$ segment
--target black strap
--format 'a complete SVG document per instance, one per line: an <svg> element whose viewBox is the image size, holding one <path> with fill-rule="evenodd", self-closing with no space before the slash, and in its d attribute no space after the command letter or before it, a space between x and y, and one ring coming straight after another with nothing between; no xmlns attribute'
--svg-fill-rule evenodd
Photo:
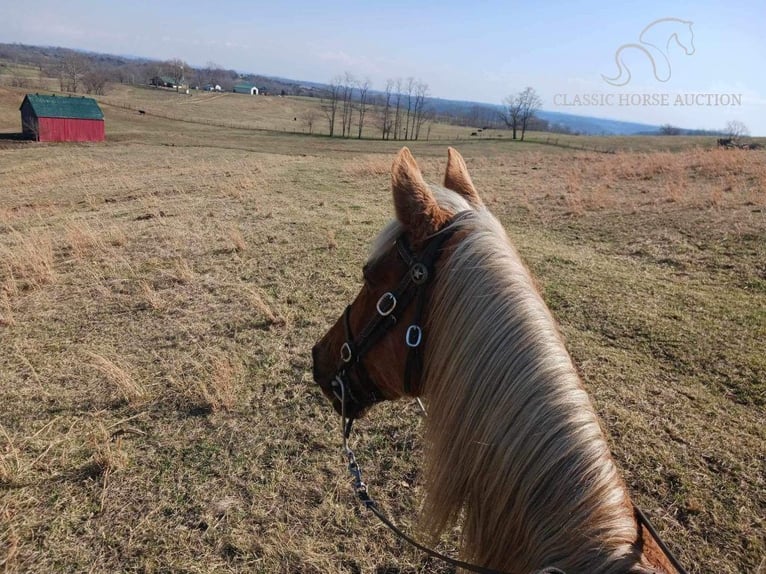
<svg viewBox="0 0 766 574"><path fill-rule="evenodd" d="M378 518L384 524L393 532L411 545L430 556L462 569L481 574L505 574L504 572L481 566L476 565L452 558L436 551L418 542L402 531L388 519L388 517L381 511L373 500L368 498L369 502L364 505L373 512ZM549 567L531 574L566 574L557 568Z"/></svg>
<svg viewBox="0 0 766 574"><path fill-rule="evenodd" d="M349 448L349 470L355 478L355 491L360 501L387 527L397 536L424 553L434 558L438 559L456 567L480 574L505 574L503 572L461 561L442 554L417 541L395 525L378 506L376 502L370 496L366 485L361 478L361 470L353 454ZM679 574L689 574L687 572L661 538L649 519L637 505L633 504L639 525L643 524L647 529ZM566 574L561 570L554 567L549 567L530 574ZM348 420L345 437L348 438L352 420Z"/></svg>
<svg viewBox="0 0 766 574"><path fill-rule="evenodd" d="M637 520L640 526L642 523L647 529L665 555L679 574L688 574L687 572L670 549L660 537L658 532L645 514L638 506L633 504Z"/></svg>
<svg viewBox="0 0 766 574"><path fill-rule="evenodd" d="M414 325L421 329L422 340L422 318L425 301L426 284L433 275L435 262L443 245L455 232L454 224L472 215L472 210L456 214L443 229L429 239L420 256L414 256L404 233L396 241L397 250L408 268L396 288L384 295L390 295L396 302L395 312L387 314L376 313L363 328L357 337L353 336L350 320L351 305L347 307L344 314L345 343L348 347L349 355L348 361L340 368L339 375L344 376L353 369L358 374L357 381L351 380L348 386L349 398L355 403L362 404L358 399L362 394L367 394L367 404L381 400L382 396L379 390L365 369L362 358L397 322L397 316L407 308L413 300L417 300ZM412 393L412 380L419 379L422 369L422 341L417 347L410 347L407 358L404 379L405 392Z"/></svg>

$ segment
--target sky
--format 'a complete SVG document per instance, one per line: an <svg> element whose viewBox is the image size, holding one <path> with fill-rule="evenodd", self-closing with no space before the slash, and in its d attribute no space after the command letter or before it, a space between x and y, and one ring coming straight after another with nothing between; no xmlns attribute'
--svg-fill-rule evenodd
<svg viewBox="0 0 766 574"><path fill-rule="evenodd" d="M499 104L505 96L531 86L540 94L545 110L653 124L669 124L692 129L722 129L730 119L745 123L752 135L766 136L766 4L765 0L616 2L604 0L523 2L494 0L469 2L418 0L379 2L216 0L148 0L121 1L71 0L0 0L0 42L15 42L161 59L179 58L197 67L211 62L243 72L325 83L346 72L371 80L374 89L383 89L387 79L413 77L429 84L431 96Z"/></svg>

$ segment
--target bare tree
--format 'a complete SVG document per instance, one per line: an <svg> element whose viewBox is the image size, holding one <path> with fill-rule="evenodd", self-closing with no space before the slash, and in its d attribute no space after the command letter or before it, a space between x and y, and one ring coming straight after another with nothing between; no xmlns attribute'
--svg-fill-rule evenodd
<svg viewBox="0 0 766 574"><path fill-rule="evenodd" d="M365 120L365 116L367 111L367 107L369 103L369 91L371 87L371 82L369 78L365 78L364 80L359 80L356 85L358 92L359 98L357 110L358 112L358 131L357 138L361 139Z"/></svg>
<svg viewBox="0 0 766 574"><path fill-rule="evenodd" d="M520 121L522 105L518 94L513 94L506 96L503 101L503 109L498 112L501 119L505 124L509 128L512 130L512 139L517 139L517 130L520 125Z"/></svg>
<svg viewBox="0 0 766 574"><path fill-rule="evenodd" d="M90 67L88 60L81 54L72 51L67 53L62 60L59 69L59 78L61 90L76 93L81 84L84 75L89 71Z"/></svg>
<svg viewBox="0 0 766 574"><path fill-rule="evenodd" d="M680 135L682 131L680 128L671 124L663 124L659 130L659 134L669 136Z"/></svg>
<svg viewBox="0 0 766 574"><path fill-rule="evenodd" d="M142 75L141 65L130 63L121 66L114 71L113 72L113 79L123 84L135 84L139 82Z"/></svg>
<svg viewBox="0 0 766 574"><path fill-rule="evenodd" d="M83 76L82 83L87 94L103 95L106 83L109 79L109 74L104 68L93 68Z"/></svg>
<svg viewBox="0 0 766 574"><path fill-rule="evenodd" d="M418 81L415 86L414 120L413 121L414 128L413 133L416 140L420 138L420 133L422 125L432 116L427 109L427 99L429 91L429 85L421 81Z"/></svg>
<svg viewBox="0 0 766 574"><path fill-rule="evenodd" d="M395 84L395 90L394 94L395 104L395 113L393 125L393 139L396 140L400 139L401 133L401 116L402 90L402 80L398 78Z"/></svg>
<svg viewBox="0 0 766 574"><path fill-rule="evenodd" d="M391 112L391 108L394 85L394 79L387 79L384 95L379 105L381 112L381 119L380 123L381 131L381 139L385 140L389 139L392 127Z"/></svg>
<svg viewBox="0 0 766 574"><path fill-rule="evenodd" d="M531 120L542 105L542 100L533 88L527 87L521 92L507 96L503 101L504 109L499 113L500 117L507 127L512 128L512 138L516 139L518 129L521 129L521 140L523 141L527 127Z"/></svg>
<svg viewBox="0 0 766 574"><path fill-rule="evenodd" d="M326 95L327 97L322 99L322 110L328 122L329 134L332 138L334 134L336 118L340 96L342 88L342 78L339 76L335 76L331 81Z"/></svg>
<svg viewBox="0 0 766 574"><path fill-rule="evenodd" d="M305 123L308 128L309 134L313 134L313 128L314 124L318 118L317 111L312 107L303 113L302 117Z"/></svg>
<svg viewBox="0 0 766 574"><path fill-rule="evenodd" d="M412 139L412 134L411 119L413 104L413 94L415 87L415 81L413 77L408 77L405 84L406 96L406 110L404 134L404 140Z"/></svg>
<svg viewBox="0 0 766 574"><path fill-rule="evenodd" d="M525 133L529 123L535 116L536 113L542 105L542 100L533 88L527 87L521 94L521 98L522 106L520 119L521 123L521 140L524 140Z"/></svg>
<svg viewBox="0 0 766 574"><path fill-rule="evenodd" d="M342 98L341 118L342 122L342 137L350 137L353 111L353 92L356 81L352 73L346 72L344 76L341 94Z"/></svg>
<svg viewBox="0 0 766 574"><path fill-rule="evenodd" d="M176 88L176 91L179 91L180 86L186 83L185 74L191 68L187 63L180 59L177 58L166 62L165 66L168 74Z"/></svg>
<svg viewBox="0 0 766 574"><path fill-rule="evenodd" d="M739 140L740 138L749 136L750 134L749 130L746 125L742 122L738 120L730 120L726 125L725 132L728 137L734 141Z"/></svg>

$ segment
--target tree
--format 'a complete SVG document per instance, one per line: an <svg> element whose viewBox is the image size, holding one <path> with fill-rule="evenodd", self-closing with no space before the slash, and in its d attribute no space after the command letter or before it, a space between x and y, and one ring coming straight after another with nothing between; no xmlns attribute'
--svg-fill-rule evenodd
<svg viewBox="0 0 766 574"><path fill-rule="evenodd" d="M352 73L346 72L342 84L341 92L342 100L341 116L342 130L342 137L349 137L351 130L353 107L353 91L356 81Z"/></svg>
<svg viewBox="0 0 766 574"><path fill-rule="evenodd" d="M208 84L214 86L219 85L223 86L227 79L227 75L225 69L220 65L212 61L208 61L203 71L203 85Z"/></svg>
<svg viewBox="0 0 766 574"><path fill-rule="evenodd" d="M329 88L326 93L326 98L323 98L322 103L322 110L328 122L329 134L332 137L334 133L336 117L338 108L338 104L342 88L342 78L338 76L334 77L329 84Z"/></svg>
<svg viewBox="0 0 766 574"><path fill-rule="evenodd" d="M357 89L359 93L358 118L358 139L361 139L367 108L369 95L369 91L371 87L371 82L369 78L366 78L357 82Z"/></svg>
<svg viewBox="0 0 766 574"><path fill-rule="evenodd" d="M512 139L516 139L518 129L521 129L521 140L524 140L525 133L530 121L542 105L542 100L533 88L527 87L521 92L507 96L503 101L504 109L499 113L500 117L507 127L512 128Z"/></svg>
<svg viewBox="0 0 766 574"><path fill-rule="evenodd" d="M503 109L499 112L499 116L506 126L512 130L512 139L517 140L517 130L520 124L520 120L522 105L518 94L513 94L505 97L503 101Z"/></svg>
<svg viewBox="0 0 766 574"><path fill-rule="evenodd" d="M73 51L67 53L62 60L59 69L59 78L61 91L68 91L76 94L84 76L89 70L90 66L88 60L81 54Z"/></svg>
<svg viewBox="0 0 766 574"><path fill-rule="evenodd" d="M400 139L401 125L401 115L402 87L402 80L400 78L396 80L394 96L395 98L395 113L393 125L393 139L396 140Z"/></svg>
<svg viewBox="0 0 766 574"><path fill-rule="evenodd" d="M735 141L743 137L749 136L749 130L746 125L742 122L738 120L730 120L727 124L725 130L727 136L731 139Z"/></svg>
<svg viewBox="0 0 766 574"><path fill-rule="evenodd" d="M109 74L105 69L99 68L93 68L84 75L82 82L87 94L103 95L105 86L109 78Z"/></svg>
<svg viewBox="0 0 766 574"><path fill-rule="evenodd" d="M542 100L533 88L527 87L521 94L521 98L522 106L520 119L521 121L521 141L523 141L528 124L534 118L536 113L542 105Z"/></svg>
<svg viewBox="0 0 766 574"><path fill-rule="evenodd" d="M660 128L659 132L661 136L662 135L672 136L681 134L681 128L677 127L670 124L663 124Z"/></svg>
<svg viewBox="0 0 766 574"><path fill-rule="evenodd" d="M307 110L302 116L305 123L309 130L309 134L313 134L313 128L314 124L318 117L316 110L312 107Z"/></svg>
<svg viewBox="0 0 766 574"><path fill-rule="evenodd" d="M417 140L420 136L421 129L426 122L433 119L433 114L428 108L428 101L429 85L420 80L411 77L404 80L400 78L387 80L384 92L374 99L379 112L376 124L381 130L381 139L385 140L394 139Z"/></svg>
<svg viewBox="0 0 766 574"><path fill-rule="evenodd" d="M385 92L379 104L381 111L381 119L380 123L381 131L381 139L385 140L389 139L392 127L391 112L391 108L394 85L394 79L388 79L386 83Z"/></svg>
<svg viewBox="0 0 766 574"><path fill-rule="evenodd" d="M411 117L413 105L413 94L415 87L415 81L413 77L408 77L405 85L406 93L406 109L404 133L404 140L412 139Z"/></svg>
<svg viewBox="0 0 766 574"><path fill-rule="evenodd" d="M182 60L177 58L166 62L165 67L168 75L172 80L177 92L179 88L182 84L185 84L185 71L189 70L189 65Z"/></svg>
<svg viewBox="0 0 766 574"><path fill-rule="evenodd" d="M429 91L429 85L421 81L418 81L415 86L415 93L414 116L413 124L414 128L414 139L417 140L420 138L420 133L422 126L432 115L427 108L427 99Z"/></svg>

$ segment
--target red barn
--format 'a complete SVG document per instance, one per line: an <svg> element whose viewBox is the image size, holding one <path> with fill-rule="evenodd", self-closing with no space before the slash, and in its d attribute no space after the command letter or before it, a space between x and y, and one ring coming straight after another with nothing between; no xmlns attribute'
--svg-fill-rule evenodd
<svg viewBox="0 0 766 574"><path fill-rule="evenodd" d="M71 141L75 142L94 141L101 141L105 140L104 116L96 101L92 98L29 94L24 99L20 108L23 133L29 137L42 142L52 142Z"/></svg>

